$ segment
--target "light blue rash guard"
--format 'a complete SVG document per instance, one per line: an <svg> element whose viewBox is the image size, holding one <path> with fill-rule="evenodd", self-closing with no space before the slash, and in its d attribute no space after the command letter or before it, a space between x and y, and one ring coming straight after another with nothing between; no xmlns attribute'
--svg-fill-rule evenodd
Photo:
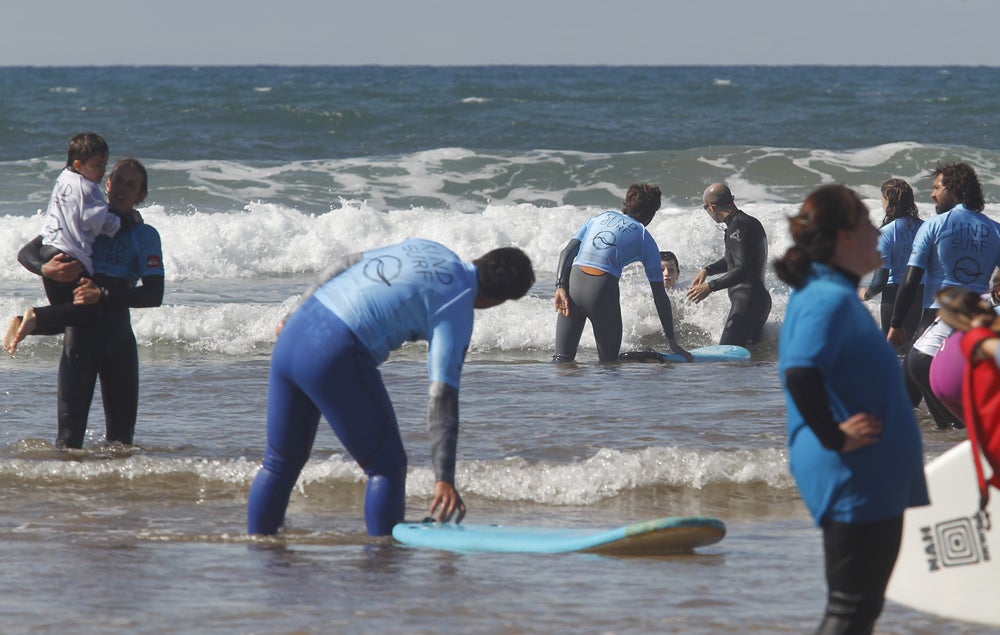
<svg viewBox="0 0 1000 635"><path fill-rule="evenodd" d="M659 257L659 249L655 241L641 223L624 214L614 211L607 211L591 218L583 225L573 238L580 241L580 249L573 262L573 266L588 266L620 278L624 267L634 262L642 262L648 281L663 283Z"/></svg>
<svg viewBox="0 0 1000 635"><path fill-rule="evenodd" d="M882 264L889 272L888 284L893 285L902 284L904 272L910 257L916 234L923 221L917 218L905 217L894 220L880 229L878 248L882 257Z"/></svg>
<svg viewBox="0 0 1000 635"><path fill-rule="evenodd" d="M156 229L142 222L129 230L120 232L113 237L99 236L95 241L93 247L93 260L94 272L126 280L134 287L143 276L164 276L161 242L160 237Z"/></svg>
<svg viewBox="0 0 1000 635"><path fill-rule="evenodd" d="M784 385L786 371L791 368L816 368L822 373L834 420L841 422L858 413L869 413L881 419L885 428L876 444L846 454L824 448L785 389L790 469L804 502L818 525L824 520L848 523L876 522L901 515L905 508L929 503L924 475L921 439L896 353L857 295L855 285L841 273L815 262L805 285L790 295L779 341L779 374Z"/></svg>
<svg viewBox="0 0 1000 635"><path fill-rule="evenodd" d="M391 352L407 341L427 340L429 344L428 363L430 380L443 382L458 389L465 352L470 342L474 323L474 301L478 291L476 265L462 262L457 255L438 243L420 239L408 239L398 244L364 252L362 260L315 290L315 298L344 322L379 363L384 362Z"/></svg>
<svg viewBox="0 0 1000 635"><path fill-rule="evenodd" d="M917 231L908 265L918 267L925 271L924 283L925 295L933 296L940 289L952 286L964 287L981 294L989 288L989 282L994 268L1000 264L1000 232L997 223L982 213L969 210L960 204L948 211L925 221ZM937 302L933 301L929 306L938 308Z"/></svg>

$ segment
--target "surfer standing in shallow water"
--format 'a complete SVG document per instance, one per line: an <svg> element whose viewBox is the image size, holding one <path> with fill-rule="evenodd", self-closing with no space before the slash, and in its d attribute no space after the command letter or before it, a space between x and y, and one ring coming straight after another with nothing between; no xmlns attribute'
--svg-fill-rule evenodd
<svg viewBox="0 0 1000 635"><path fill-rule="evenodd" d="M738 208L729 187L723 183L714 183L703 192L703 207L714 222L725 224L725 251L723 257L701 269L692 281L687 294L689 300L698 304L715 291L727 289L731 306L719 344L745 347L758 341L772 307L771 298L764 282L764 275L767 262L767 238L761 223ZM705 281L709 275L724 274L710 281Z"/></svg>
<svg viewBox="0 0 1000 635"><path fill-rule="evenodd" d="M622 339L622 321L619 282L624 267L635 262L642 262L664 334L672 351L692 362L692 356L675 341L671 302L664 288L658 245L646 229L661 204L661 192L658 187L647 184L633 184L627 191L622 212L607 211L588 220L562 250L557 267L556 289L554 302L557 318L554 362L574 361L587 319L591 322L601 363L618 361Z"/></svg>

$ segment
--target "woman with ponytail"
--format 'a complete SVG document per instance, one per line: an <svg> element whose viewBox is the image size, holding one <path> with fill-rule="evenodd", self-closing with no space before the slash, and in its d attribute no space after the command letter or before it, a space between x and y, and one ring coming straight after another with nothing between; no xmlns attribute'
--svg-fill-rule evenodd
<svg viewBox="0 0 1000 635"><path fill-rule="evenodd" d="M790 468L803 500L823 534L828 593L826 611L816 635L871 633L884 604L884 594L900 545L904 509L929 503L924 477L921 440L896 353L857 295L860 278L883 264L878 249L879 232L856 193L841 185L826 185L812 192L789 222L793 246L773 265L779 278L792 287L779 342L779 372L785 389Z"/></svg>

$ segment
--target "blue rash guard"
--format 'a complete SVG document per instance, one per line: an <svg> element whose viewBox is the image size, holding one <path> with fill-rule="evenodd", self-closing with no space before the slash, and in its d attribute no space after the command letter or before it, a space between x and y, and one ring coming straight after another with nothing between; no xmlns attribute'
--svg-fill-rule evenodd
<svg viewBox="0 0 1000 635"><path fill-rule="evenodd" d="M878 248L881 255L883 265L888 271L888 284L898 285L902 283L904 271L911 255L915 236L923 221L913 217L896 218L880 229Z"/></svg>
<svg viewBox="0 0 1000 635"><path fill-rule="evenodd" d="M857 296L855 286L843 274L815 262L805 285L790 295L779 342L779 373L784 384L787 370L797 368L816 369L822 374L834 421L841 422L858 413L869 413L882 420L884 427L878 443L846 454L824 448L799 411L786 386L787 429L791 471L805 503L818 525L825 520L848 523L876 522L901 515L905 508L929 503L923 469L921 439L895 352Z"/></svg>
<svg viewBox="0 0 1000 635"><path fill-rule="evenodd" d="M961 204L924 222L916 233L908 265L924 269L925 298L930 298L933 302L924 306L939 307L933 296L939 289L952 286L965 287L980 294L986 292L994 268L1000 264L1000 232L997 223L982 213L969 210Z"/></svg>
<svg viewBox="0 0 1000 635"><path fill-rule="evenodd" d="M165 276L162 259L161 239L156 229L144 223L140 223L128 231L123 231L113 237L99 236L93 246L93 261L95 274L100 274L128 281L129 287L134 287L141 278L147 276Z"/></svg>
<svg viewBox="0 0 1000 635"><path fill-rule="evenodd" d="M655 241L641 223L620 212L607 211L588 220L578 231L574 238L580 242L580 248L573 262L573 266L588 266L620 278L624 267L634 262L642 262L648 281L662 284L663 280L659 257L659 249Z"/></svg>
<svg viewBox="0 0 1000 635"><path fill-rule="evenodd" d="M651 288L659 319L669 341L674 339L672 308L663 286L663 279L658 246L643 224L620 212L608 211L592 217L577 232L560 254L557 285L566 289L571 307L569 316L557 315L556 342L553 360L561 362L574 360L587 318L591 321L600 361L605 362L618 361L622 336L619 280L626 265L641 261ZM585 272L584 268L595 269L605 275L591 271Z"/></svg>
<svg viewBox="0 0 1000 635"><path fill-rule="evenodd" d="M408 239L402 243L349 256L328 270L285 324L273 350L268 391L267 442L262 468L253 482L248 500L248 533L275 534L282 525L292 489L309 456L321 413L326 419L346 450L369 477L365 497L365 522L370 535L387 535L404 516L407 460L394 410L377 367L406 341L429 340L428 368L431 381L428 408L432 460L436 480L453 483L458 429L458 390L464 355L471 339L478 283L476 266L462 261L442 245L428 240Z"/></svg>
<svg viewBox="0 0 1000 635"><path fill-rule="evenodd" d="M470 343L473 327L473 303L478 290L475 265L461 262L458 257L440 244L425 240L408 239L402 243L366 252L362 261L315 290L315 297L349 327L379 363L388 359L389 353L408 341L428 340L429 344L428 366L431 381L442 381L458 389L465 351Z"/></svg>

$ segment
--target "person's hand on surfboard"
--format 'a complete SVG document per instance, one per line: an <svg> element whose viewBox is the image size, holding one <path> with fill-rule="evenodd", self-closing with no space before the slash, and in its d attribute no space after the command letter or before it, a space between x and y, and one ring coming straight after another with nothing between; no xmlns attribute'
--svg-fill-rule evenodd
<svg viewBox="0 0 1000 635"><path fill-rule="evenodd" d="M856 413L838 425L845 436L844 444L841 449L841 453L851 452L874 444L878 441L883 427L882 421L877 417L868 413Z"/></svg>
<svg viewBox="0 0 1000 635"><path fill-rule="evenodd" d="M436 481L434 488L434 497L431 505L429 511L430 516L435 517L438 522L445 523L450 521L454 515L456 524L462 521L466 512L466 508L459 494L453 485L444 481Z"/></svg>

